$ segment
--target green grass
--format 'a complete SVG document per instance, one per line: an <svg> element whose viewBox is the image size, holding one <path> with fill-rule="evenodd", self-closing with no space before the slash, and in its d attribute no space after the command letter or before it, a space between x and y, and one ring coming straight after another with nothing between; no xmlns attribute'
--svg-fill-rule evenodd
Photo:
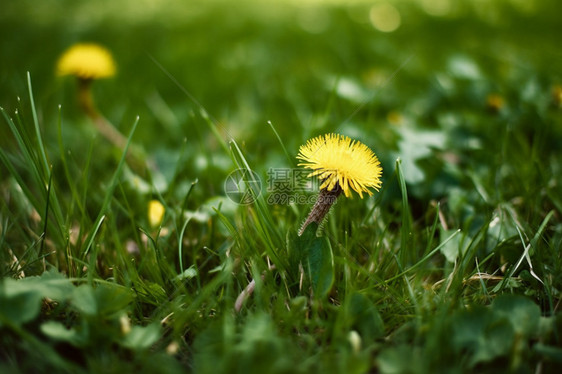
<svg viewBox="0 0 562 374"><path fill-rule="evenodd" d="M0 160L0 373L54 372L91 373L105 372L302 373L314 371L352 373L518 372L550 373L562 366L562 316L560 309L562 282L562 203L561 184L562 105L555 93L562 83L559 47L559 4L554 1L530 2L527 8L517 1L461 2L446 16L429 16L418 2L395 2L403 23L392 33L380 33L369 23L370 2L343 5L243 2L235 9L226 1L187 5L171 0L154 9L139 9L137 4L126 0L93 6L66 1L63 8L37 8L28 1L10 3L0 17L0 31L8 36L2 46ZM295 168L298 147L317 134L340 132L371 146L383 165L383 189L369 198L338 199L316 238L312 224L302 237L295 235L313 203L271 204L271 170ZM72 43L83 40L101 42L113 52L118 65L117 77L93 83L98 109L141 151L141 166L101 137L76 104L74 80L54 77L57 56ZM259 174L263 186L250 205L238 205L227 196L223 184L235 169ZM161 226L150 227L147 209L154 198L167 208ZM492 94L501 96L504 104L495 108L489 101Z"/></svg>

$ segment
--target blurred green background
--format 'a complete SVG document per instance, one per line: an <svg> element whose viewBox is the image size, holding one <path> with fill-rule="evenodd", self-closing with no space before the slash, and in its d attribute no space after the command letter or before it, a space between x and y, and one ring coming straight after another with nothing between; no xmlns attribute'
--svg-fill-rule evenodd
<svg viewBox="0 0 562 374"><path fill-rule="evenodd" d="M445 92L471 83L470 91L466 91L464 107L483 105L483 95L494 91L510 98L515 95L504 82L519 81L522 88L533 77L540 85L547 78L560 81L559 15L561 6L557 1L502 0L498 1L236 1L57 1L22 1L6 0L0 15L1 42L0 103L8 110L16 107L16 97L26 98L26 71L31 73L35 96L46 133L61 104L64 121L70 123L81 118L74 101L74 81L55 77L55 64L60 54L73 43L87 41L103 44L111 50L118 64L118 76L95 84L98 106L108 119L125 132L138 114L142 119L135 141L152 150L161 147L180 147L183 137L190 146L197 146L198 125L191 115L197 108L153 60L157 61L219 121L232 137L245 142L255 142L252 153L264 158L275 141L273 137L262 136L268 120L272 121L292 151L313 133L336 130L378 132L390 111L427 113L444 99ZM436 119L428 115L417 119L422 125L435 126ZM353 124L366 119L369 127L353 129ZM8 138L1 136L3 147ZM302 136L292 136L296 129ZM451 77L461 79L452 83Z"/></svg>

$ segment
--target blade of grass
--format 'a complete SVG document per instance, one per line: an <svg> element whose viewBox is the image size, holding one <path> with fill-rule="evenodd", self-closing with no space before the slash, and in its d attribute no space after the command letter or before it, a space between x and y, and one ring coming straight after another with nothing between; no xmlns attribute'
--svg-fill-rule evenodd
<svg viewBox="0 0 562 374"><path fill-rule="evenodd" d="M205 108L174 76L158 61L152 55L148 54L149 57L166 76L185 94L187 98L191 100L198 108L201 116L209 126L211 130L227 154L229 154L229 148L226 142L220 133L218 127L220 126L224 132L228 135L228 138L232 138L224 126L221 125L219 121L214 118L209 114Z"/></svg>
<svg viewBox="0 0 562 374"><path fill-rule="evenodd" d="M62 218L62 211L52 184L52 180L48 181L51 176L51 169L48 164L42 145L41 135L36 124L36 136L38 137L35 142L29 137L19 116L18 111L16 111L16 118L18 121L18 126L14 121L2 108L0 108L14 138L23 157L23 162L24 170L30 173L32 180L31 184L26 180L15 163L4 150L0 150L0 158L7 168L9 172L23 192L24 195L37 212L42 211L46 205L47 199L51 200L49 205L54 214L54 222L47 222L51 226L50 232L55 242L60 244L64 242L64 226ZM33 100L33 95L30 80L29 85L31 104L31 109L34 114L34 122L36 119L36 111ZM44 201L40 196L39 191L34 191L31 186L35 186L39 189L45 188ZM37 155L37 147L36 143L40 145L41 153ZM47 221L48 210L43 218Z"/></svg>
<svg viewBox="0 0 562 374"><path fill-rule="evenodd" d="M67 180L67 184L69 188L73 198L71 205L75 202L82 216L86 214L84 207L79 197L75 181L71 176L67 158L66 153L64 149L64 145L62 133L62 107L63 106L59 105L59 112L57 124L57 135L59 148L60 158L64 173Z"/></svg>
<svg viewBox="0 0 562 374"><path fill-rule="evenodd" d="M412 230L412 219L409 206L406 184L401 165L402 161L399 157L396 161L396 170L401 193L402 199L401 225L400 258L402 264L407 264L414 259L408 251L409 244L411 244Z"/></svg>
<svg viewBox="0 0 562 374"><path fill-rule="evenodd" d="M219 131L218 126L220 126L220 123L212 118L203 106L200 106L200 113L202 117L208 125L214 135L219 142L225 152L229 155L229 148L225 140ZM221 126L226 133L228 134L227 130L222 126ZM231 139L230 135L229 136Z"/></svg>
<svg viewBox="0 0 562 374"><path fill-rule="evenodd" d="M178 239L178 256L180 268L180 274L183 274L184 270L183 263L183 240L185 232L186 229L189 222L190 222L190 218L188 218L184 223L180 232Z"/></svg>
<svg viewBox="0 0 562 374"><path fill-rule="evenodd" d="M88 149L86 160L86 164L82 168L82 174L85 181L81 192L82 205L86 208L86 203L88 199L89 193L90 183L87 182L90 175L90 169L92 162L95 144L92 140ZM80 237L84 236L83 231L85 230L93 224L89 215L85 214L81 216L80 229ZM74 256L77 257L83 252L80 242L78 242Z"/></svg>
<svg viewBox="0 0 562 374"><path fill-rule="evenodd" d="M42 164L43 170L42 175L50 178L51 170L50 164L46 153L40 128L34 98L30 72L27 72L27 79L30 102L36 139L39 150L39 160ZM52 202L51 206L53 211L56 225L62 229L56 231L60 234L59 237L65 237L62 234L64 226L63 216L61 206L58 200L57 194L53 193L51 198Z"/></svg>
<svg viewBox="0 0 562 374"><path fill-rule="evenodd" d="M254 205L256 208L256 214L255 224L259 231L260 236L264 241L268 248L268 254L273 261L277 263L278 268L284 268L284 263L276 251L283 247L283 240L274 223L266 202L262 194L256 196L254 190L248 185L248 190L253 194L254 200ZM241 169L245 170L249 173L253 173L253 171L250 167L242 152L235 141L231 139L231 143L234 148L231 154L236 165Z"/></svg>
<svg viewBox="0 0 562 374"><path fill-rule="evenodd" d="M426 247L425 254L427 254L430 250L431 246L433 242L439 221L440 209L440 203L436 203L436 211L434 221L431 227L428 237L427 245Z"/></svg>
<svg viewBox="0 0 562 374"><path fill-rule="evenodd" d="M34 148L29 144L30 142L27 137L24 138L25 133L19 130L10 116L0 106L0 110L9 126L11 131L15 138L19 149L22 153L24 157L24 162L28 167L28 169L34 177L35 181L39 181L43 184L42 179L39 174L37 168L35 167L36 163L30 151ZM18 185L19 185L31 204L38 210L40 206L40 203L34 192L33 194L25 181L24 181L23 177L17 170L7 153L5 153L4 149L0 148L0 156L4 164L8 169L9 173L16 181Z"/></svg>
<svg viewBox="0 0 562 374"><path fill-rule="evenodd" d="M384 283L388 283L396 279L401 277L405 274L417 268L426 261L430 258L436 253L455 236L462 231L459 229L452 234L438 246L420 260L413 265L402 272L388 279L386 279Z"/></svg>
<svg viewBox="0 0 562 374"><path fill-rule="evenodd" d="M411 283L406 274L407 271L404 271L403 267L396 253L393 254L398 267L406 284L411 303L414 306L415 314L418 318L416 318L416 323L418 323L422 321L420 319L421 315L420 308L413 288Z"/></svg>
<svg viewBox="0 0 562 374"><path fill-rule="evenodd" d="M132 138L139 122L139 117L137 117L135 121L128 137L127 142L122 154L121 158L115 171L112 177L109 187L107 188L103 202L97 217L94 224L94 227L99 227L105 216L105 214L109 208L110 203L112 198L114 189L117 185L121 172L127 156L128 149L132 141ZM85 241L87 243L91 242L96 234L97 232L97 228L95 231L91 231L88 235ZM82 258L86 257L90 249L90 246L87 246L82 254Z"/></svg>
<svg viewBox="0 0 562 374"><path fill-rule="evenodd" d="M40 158L43 163L44 172L47 174L49 169L49 164L44 146L42 139L36 108L35 108L33 92L32 88L30 72L27 72L27 79L31 109L33 118L33 122L40 153Z"/></svg>
<svg viewBox="0 0 562 374"><path fill-rule="evenodd" d="M158 279L158 283L161 285L165 284L166 279L164 276L163 267L164 269L164 259L157 242L151 235L148 231L141 227L137 228L148 238L153 247L156 261L157 265L156 269L158 270L157 275ZM154 270L153 266L150 270ZM158 238L158 236L155 237Z"/></svg>
<svg viewBox="0 0 562 374"><path fill-rule="evenodd" d="M94 241L101 226L105 219L105 215L102 215L96 222L94 229L88 237L85 242L86 243L85 252L83 257L85 260L87 255L93 246ZM93 280L93 278L96 262L97 254L97 250L93 250L92 254L88 268L88 283L91 284Z"/></svg>
<svg viewBox="0 0 562 374"><path fill-rule="evenodd" d="M527 259L529 263L530 267L530 271L533 277L537 278L544 286L544 282L537 277L533 270L528 253L531 248L535 246L539 238L542 234L553 215L555 211L550 211L544 219L529 244L525 245L525 240L523 237L523 231L515 217L511 214L512 221L513 221L517 230L522 244L523 244L524 250L523 254L515 265L511 267L508 274L501 283L499 288L500 292L506 287L509 279L512 278L515 273L523 261L523 260Z"/></svg>
<svg viewBox="0 0 562 374"><path fill-rule="evenodd" d="M44 216L43 232L41 236L42 238L41 243L40 250L39 254L42 255L44 252L45 239L47 234L47 230L49 219L49 214L48 216L49 209L49 205L51 192L52 182L52 168L49 174L49 179L48 183L46 200ZM44 271L46 270L45 263L43 262L44 267Z"/></svg>
<svg viewBox="0 0 562 374"><path fill-rule="evenodd" d="M189 189L184 198L181 207L181 213L180 217L184 217L183 216L187 208L187 204L190 196L196 184L197 186L198 182L198 179L195 179L191 184Z"/></svg>
<svg viewBox="0 0 562 374"><path fill-rule="evenodd" d="M294 168L296 167L295 162L295 158L290 156L290 155L285 146L280 136L271 121L267 121L268 124L274 133L280 144L291 166Z"/></svg>

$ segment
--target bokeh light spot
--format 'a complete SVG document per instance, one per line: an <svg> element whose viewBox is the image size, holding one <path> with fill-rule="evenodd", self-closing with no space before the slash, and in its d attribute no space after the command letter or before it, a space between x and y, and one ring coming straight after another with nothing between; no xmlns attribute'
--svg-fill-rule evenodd
<svg viewBox="0 0 562 374"><path fill-rule="evenodd" d="M297 18L300 26L306 31L313 34L319 34L325 31L329 27L330 19L328 14L323 10L319 8L315 8L311 9L307 9L300 12Z"/></svg>
<svg viewBox="0 0 562 374"><path fill-rule="evenodd" d="M399 11L392 5L388 3L379 3L372 6L370 10L370 20L372 25L378 30L384 32L392 32L399 28L401 21L401 17Z"/></svg>
<svg viewBox="0 0 562 374"><path fill-rule="evenodd" d="M444 16L448 14L451 10L451 5L450 0L421 0L421 4L425 12L430 15L435 16Z"/></svg>

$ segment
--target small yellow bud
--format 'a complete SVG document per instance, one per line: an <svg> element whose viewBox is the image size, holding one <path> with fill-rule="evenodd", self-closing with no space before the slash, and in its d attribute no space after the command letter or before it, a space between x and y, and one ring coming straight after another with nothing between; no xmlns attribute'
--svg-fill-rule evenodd
<svg viewBox="0 0 562 374"><path fill-rule="evenodd" d="M160 201L156 200L152 200L149 202L148 211L148 218L150 226L154 228L159 226L162 222L164 216L165 210L165 208Z"/></svg>
<svg viewBox="0 0 562 374"><path fill-rule="evenodd" d="M121 331L123 335L127 335L131 330L131 326L129 318L126 314L122 314L119 319Z"/></svg>
<svg viewBox="0 0 562 374"><path fill-rule="evenodd" d="M175 355L179 350L179 345L177 342L173 341L166 347L166 353L169 355Z"/></svg>
<svg viewBox="0 0 562 374"><path fill-rule="evenodd" d="M486 101L486 106L487 108L490 112L495 114L500 112L505 106L505 101L503 97L501 95L497 94L491 94L487 96Z"/></svg>

